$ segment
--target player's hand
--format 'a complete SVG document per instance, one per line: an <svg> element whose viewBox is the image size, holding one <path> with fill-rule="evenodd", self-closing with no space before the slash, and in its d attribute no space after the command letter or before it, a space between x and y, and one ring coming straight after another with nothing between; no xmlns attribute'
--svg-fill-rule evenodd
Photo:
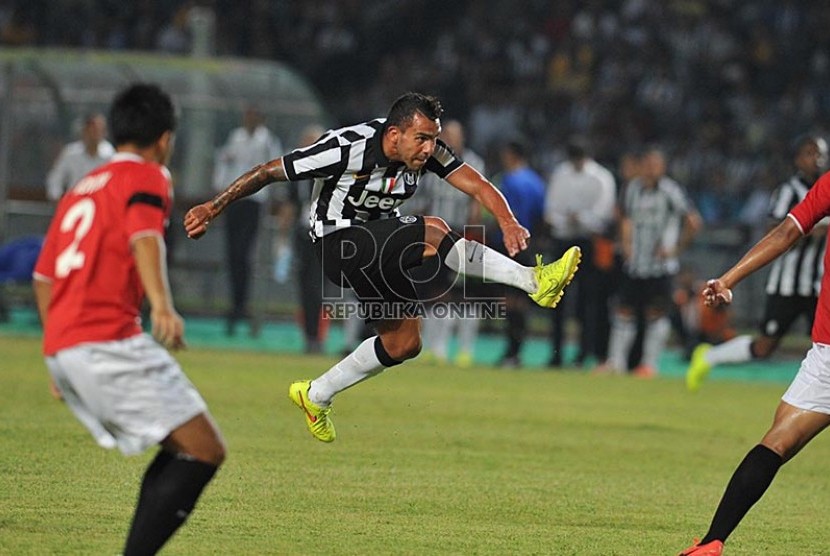
<svg viewBox="0 0 830 556"><path fill-rule="evenodd" d="M151 310L150 316L152 327L152 334L154 338L168 349L175 350L186 347L184 340L184 322L181 316L172 308L155 309Z"/></svg>
<svg viewBox="0 0 830 556"><path fill-rule="evenodd" d="M208 226L215 216L211 201L194 206L190 209L184 217L184 226L188 237L192 239L197 239L206 233Z"/></svg>
<svg viewBox="0 0 830 556"><path fill-rule="evenodd" d="M705 305L709 307L716 307L722 305L727 305L731 303L733 298L731 290L724 285L719 279L712 279L707 281L706 285L702 292Z"/></svg>
<svg viewBox="0 0 830 556"><path fill-rule="evenodd" d="M508 254L512 257L527 248L527 241L530 237L529 231L515 220L511 222L501 226L504 244Z"/></svg>

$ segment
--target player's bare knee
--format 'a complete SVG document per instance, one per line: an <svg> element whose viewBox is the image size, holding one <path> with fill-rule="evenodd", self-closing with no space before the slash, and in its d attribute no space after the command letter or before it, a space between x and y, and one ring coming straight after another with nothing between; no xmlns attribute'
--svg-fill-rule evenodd
<svg viewBox="0 0 830 556"><path fill-rule="evenodd" d="M777 347L778 341L774 339L760 338L757 340L753 341L750 347L751 352L754 358L759 359L766 359L770 357Z"/></svg>
<svg viewBox="0 0 830 556"><path fill-rule="evenodd" d="M223 464L227 456L227 449L223 441L220 439L215 443L210 452L210 463L218 467Z"/></svg>
<svg viewBox="0 0 830 556"><path fill-rule="evenodd" d="M433 216L427 216L423 218L427 229L445 236L451 229L449 225L442 218Z"/></svg>
<svg viewBox="0 0 830 556"><path fill-rule="evenodd" d="M774 452L781 457L784 462L788 461L790 459L797 453L801 446L797 439L790 438L784 435L779 435L771 434L773 430L764 437L761 443L764 446Z"/></svg>
<svg viewBox="0 0 830 556"><path fill-rule="evenodd" d="M409 335L403 336L399 335L393 338L384 339L383 344L386 351L391 358L397 361L403 361L414 358L420 353L422 345L420 335Z"/></svg>
<svg viewBox="0 0 830 556"><path fill-rule="evenodd" d="M204 445L197 447L199 449L189 450L186 455L200 461L219 467L225 461L227 453L225 445L222 440L217 438L213 441Z"/></svg>
<svg viewBox="0 0 830 556"><path fill-rule="evenodd" d="M450 233L451 229L447 223L442 218L429 216L424 218L425 226L425 242L437 250L446 236Z"/></svg>

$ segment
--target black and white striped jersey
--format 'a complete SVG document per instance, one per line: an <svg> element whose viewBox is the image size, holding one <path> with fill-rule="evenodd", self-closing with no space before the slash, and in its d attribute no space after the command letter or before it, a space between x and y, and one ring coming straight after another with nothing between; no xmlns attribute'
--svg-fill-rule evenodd
<svg viewBox="0 0 830 556"><path fill-rule="evenodd" d="M309 219L313 238L317 239L336 230L367 221L399 216L398 207L414 194L422 171L430 171L445 179L464 163L439 139L434 152L420 171L408 169L404 163L390 160L383 153L382 140L386 119L382 118L356 125L327 131L318 141L308 147L297 149L283 156L283 166L290 181L314 179Z"/></svg>
<svg viewBox="0 0 830 556"><path fill-rule="evenodd" d="M806 235L789 251L774 261L767 280L766 293L770 295L795 296L818 296L824 269L823 259L826 243L826 233ZM804 198L813 184L797 173L777 188L770 199L769 216L777 222L785 218L792 208Z"/></svg>
<svg viewBox="0 0 830 556"><path fill-rule="evenodd" d="M631 276L637 278L650 278L676 274L679 269L679 259L675 256L666 258L659 255L661 249L670 252L675 252L682 230L685 216L694 209L682 186L668 176L662 176L655 187L648 187L639 179L632 180L626 188L622 202L623 216L629 219L631 223L632 254L630 260L626 261L625 270Z"/></svg>

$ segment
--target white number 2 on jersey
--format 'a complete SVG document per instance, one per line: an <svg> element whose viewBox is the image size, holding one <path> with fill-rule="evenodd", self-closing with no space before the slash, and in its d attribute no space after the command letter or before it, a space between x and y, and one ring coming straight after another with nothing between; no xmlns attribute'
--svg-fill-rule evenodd
<svg viewBox="0 0 830 556"><path fill-rule="evenodd" d="M55 264L55 277L64 278L72 271L83 267L85 260L85 255L78 248L81 241L89 231L92 225L96 210L95 203L89 198L83 198L71 207L65 214L60 224L60 231L66 233L74 230L74 237L72 242L57 256Z"/></svg>

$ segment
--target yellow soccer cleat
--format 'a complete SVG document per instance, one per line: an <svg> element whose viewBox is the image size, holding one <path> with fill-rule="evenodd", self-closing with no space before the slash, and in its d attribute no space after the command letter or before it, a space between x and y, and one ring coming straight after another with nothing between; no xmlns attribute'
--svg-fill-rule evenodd
<svg viewBox="0 0 830 556"><path fill-rule="evenodd" d="M692 353L690 364L686 373L686 383L688 390L693 392L698 391L713 367L707 362L705 357L712 346L707 343L701 343L696 347Z"/></svg>
<svg viewBox="0 0 830 556"><path fill-rule="evenodd" d="M541 307L554 308L562 298L564 288L571 282L577 270L581 257L580 247L574 246L569 248L559 260L549 264L543 264L541 255L536 255L537 264L533 270L538 286L537 292L528 295Z"/></svg>
<svg viewBox="0 0 830 556"><path fill-rule="evenodd" d="M455 364L462 368L468 368L472 366L474 362L473 356L470 352L462 351L457 354L455 358Z"/></svg>
<svg viewBox="0 0 830 556"><path fill-rule="evenodd" d="M319 440L325 442L331 442L335 440L336 434L334 425L329 416L331 409L330 407L321 407L310 401L308 394L310 387L310 380L292 382L289 388L289 398L304 412L308 428L312 435Z"/></svg>

